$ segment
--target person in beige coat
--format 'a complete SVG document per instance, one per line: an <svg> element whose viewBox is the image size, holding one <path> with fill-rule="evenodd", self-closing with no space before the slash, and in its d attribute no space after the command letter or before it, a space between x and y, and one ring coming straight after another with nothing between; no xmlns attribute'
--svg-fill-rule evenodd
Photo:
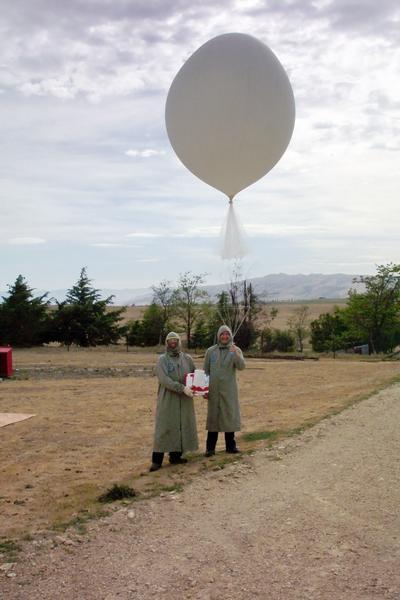
<svg viewBox="0 0 400 600"><path fill-rule="evenodd" d="M166 338L166 352L160 356L155 371L159 381L152 460L150 471L158 470L162 465L164 453L169 452L169 460L171 464L179 464L188 462L186 458L182 458L182 454L189 451L194 451L198 449L198 441L192 389L185 386L186 374L194 372L195 366L191 356L182 352L179 335L171 331Z"/></svg>
<svg viewBox="0 0 400 600"><path fill-rule="evenodd" d="M239 452L235 439L235 432L241 430L241 421L236 376L236 371L245 369L245 363L242 352L233 342L232 332L225 324L219 328L217 335L217 344L209 348L206 353L204 363L204 370L209 377L209 390L207 420L206 428L208 432L205 456L209 457L215 454L215 449L218 437L218 432L225 432L226 452L231 453Z"/></svg>

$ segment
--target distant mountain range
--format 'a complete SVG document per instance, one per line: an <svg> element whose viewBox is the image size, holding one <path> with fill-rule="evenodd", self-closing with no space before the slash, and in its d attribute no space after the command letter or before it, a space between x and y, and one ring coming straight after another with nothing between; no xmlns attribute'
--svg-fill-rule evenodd
<svg viewBox="0 0 400 600"><path fill-rule="evenodd" d="M354 276L340 273L327 275L323 274L312 274L306 275L302 274L290 275L281 273L267 275L262 277L250 278L247 281L252 283L255 292L263 301L277 301L310 300L323 298L330 299L346 298L349 288L356 287L360 290L360 285L354 286L353 281ZM114 295L114 305L145 305L151 302L153 294L151 288L143 288L139 289L101 289L102 298ZM227 290L229 284L220 284L203 287L209 294L213 298L223 290ZM65 299L66 289L49 290L49 297L61 301ZM46 292L39 290L34 290L35 297ZM0 292L0 296L6 296L7 292Z"/></svg>
<svg viewBox="0 0 400 600"><path fill-rule="evenodd" d="M306 275L302 274L290 275L281 273L279 274L272 274L261 277L247 279L252 283L255 292L260 299L267 301L277 301L308 300L324 298L329 299L337 299L347 297L349 289L352 287L360 290L362 286L353 284L354 275L342 274L341 273L328 275L320 274L312 274ZM227 289L227 285L207 286L208 293L212 296L218 293L223 289Z"/></svg>

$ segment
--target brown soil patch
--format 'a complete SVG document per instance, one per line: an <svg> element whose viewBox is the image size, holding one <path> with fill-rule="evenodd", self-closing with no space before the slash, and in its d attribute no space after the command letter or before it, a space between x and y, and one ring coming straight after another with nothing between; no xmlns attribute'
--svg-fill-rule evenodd
<svg viewBox="0 0 400 600"><path fill-rule="evenodd" d="M153 425L157 380L147 375L100 377L61 377L63 369L88 367L105 368L152 366L157 358L154 353L127 353L119 349L70 351L44 348L32 351L18 351L14 353L15 367L23 369L27 380L4 380L0 385L0 412L34 413L36 417L3 428L0 443L1 468L0 477L0 528L4 538L17 537L75 519L82 519L103 509L96 498L115 482L131 485L143 495L150 495L172 487L178 487L198 472L207 468L219 468L229 457L224 453L221 439L216 459L206 460L201 456L204 444L205 402L201 399L195 400L201 447L187 467L167 466L155 474L147 473L152 445ZM385 385L400 374L399 363L326 359L318 361L269 361L250 359L246 370L239 375L240 392L243 420L243 432L264 431L291 431L308 425ZM29 378L29 370L43 364L54 369L53 376ZM238 437L243 451L258 447L268 442L245 442Z"/></svg>

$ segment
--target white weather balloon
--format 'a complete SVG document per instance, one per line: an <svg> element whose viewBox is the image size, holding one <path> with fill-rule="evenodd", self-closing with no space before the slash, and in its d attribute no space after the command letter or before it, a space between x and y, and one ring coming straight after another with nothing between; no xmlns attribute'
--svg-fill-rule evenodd
<svg viewBox="0 0 400 600"><path fill-rule="evenodd" d="M295 108L293 92L285 70L273 52L264 44L250 35L238 33L229 33L213 38L202 46L186 61L173 80L166 101L166 127L172 147L183 164L195 175L206 183L223 192L231 199L239 192L262 177L275 166L287 148L294 128Z"/></svg>

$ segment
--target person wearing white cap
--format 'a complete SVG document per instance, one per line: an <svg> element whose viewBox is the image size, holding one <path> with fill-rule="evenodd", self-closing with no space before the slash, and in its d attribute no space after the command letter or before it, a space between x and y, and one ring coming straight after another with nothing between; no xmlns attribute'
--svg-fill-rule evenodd
<svg viewBox="0 0 400 600"><path fill-rule="evenodd" d="M155 371L159 381L152 461L150 471L155 471L161 468L165 451L169 453L169 460L171 464L182 464L187 462L187 458L182 458L182 454L189 451L194 451L198 449L197 429L192 390L185 385L186 375L195 371L195 366L191 356L182 352L179 335L171 331L166 338L166 351L159 358Z"/></svg>
<svg viewBox="0 0 400 600"><path fill-rule="evenodd" d="M209 386L208 407L206 428L208 432L205 457L214 455L219 432L225 432L226 452L231 453L239 452L235 439L235 432L241 430L241 421L236 376L236 370L242 370L246 367L242 352L233 342L232 332L229 327L222 325L219 329L217 335L217 344L209 348L206 353L204 363L204 371L209 377Z"/></svg>

